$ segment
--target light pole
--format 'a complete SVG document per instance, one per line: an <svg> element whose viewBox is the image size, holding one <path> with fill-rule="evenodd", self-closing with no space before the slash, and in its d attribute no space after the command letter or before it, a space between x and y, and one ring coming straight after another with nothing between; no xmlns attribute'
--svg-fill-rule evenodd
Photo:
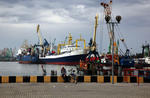
<svg viewBox="0 0 150 98"><path fill-rule="evenodd" d="M112 34L112 43L111 41L112 47L112 84L114 84L114 25L120 23L121 19L121 16L116 16L116 21L110 21L111 19L111 17L107 15L108 16L105 16L106 23L112 26L112 28L110 27Z"/></svg>

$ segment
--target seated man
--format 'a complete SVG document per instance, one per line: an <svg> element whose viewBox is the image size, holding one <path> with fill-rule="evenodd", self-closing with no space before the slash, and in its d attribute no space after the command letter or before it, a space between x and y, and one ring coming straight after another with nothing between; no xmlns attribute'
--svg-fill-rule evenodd
<svg viewBox="0 0 150 98"><path fill-rule="evenodd" d="M66 69L63 67L62 66L61 73L61 74L63 78L64 82L66 82L67 78L66 73Z"/></svg>

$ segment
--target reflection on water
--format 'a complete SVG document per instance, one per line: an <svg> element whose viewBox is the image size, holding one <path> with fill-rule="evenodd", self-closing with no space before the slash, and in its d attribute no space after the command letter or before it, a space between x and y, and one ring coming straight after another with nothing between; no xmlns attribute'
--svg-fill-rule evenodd
<svg viewBox="0 0 150 98"><path fill-rule="evenodd" d="M29 75L42 76L43 74L43 72L41 64L20 64L17 62L0 62L0 76L3 76L1 75L6 76L31 76ZM76 66L71 66L57 65L53 65L43 64L43 68L46 69L46 75L50 75L54 73L53 72L57 74L59 76L61 75L61 71L60 73L62 67L65 67L67 71L67 76L69 73L68 69L69 71L72 67L77 73L77 69Z"/></svg>

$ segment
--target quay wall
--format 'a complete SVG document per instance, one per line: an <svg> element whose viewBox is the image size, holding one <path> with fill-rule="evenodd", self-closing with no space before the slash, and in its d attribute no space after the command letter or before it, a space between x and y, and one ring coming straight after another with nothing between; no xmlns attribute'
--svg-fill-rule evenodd
<svg viewBox="0 0 150 98"><path fill-rule="evenodd" d="M60 76L0 76L0 83L63 83L64 81L62 77ZM111 83L112 81L112 76L78 76L77 79L78 82L93 83L91 82L102 83ZM150 79L148 78L142 77L138 77L124 76L122 77L114 76L114 83L150 83ZM73 80L71 81L72 83L73 81ZM65 81L68 82L69 82L69 81Z"/></svg>

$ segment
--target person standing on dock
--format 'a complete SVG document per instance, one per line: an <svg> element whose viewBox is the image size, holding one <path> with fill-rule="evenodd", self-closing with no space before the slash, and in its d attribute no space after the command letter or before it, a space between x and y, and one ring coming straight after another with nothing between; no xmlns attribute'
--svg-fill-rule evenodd
<svg viewBox="0 0 150 98"><path fill-rule="evenodd" d="M63 67L62 66L61 73L62 77L64 81L65 83L67 79L66 73L66 69Z"/></svg>
<svg viewBox="0 0 150 98"><path fill-rule="evenodd" d="M46 74L46 68L45 70L42 64L41 67L43 72L43 76L47 75Z"/></svg>

